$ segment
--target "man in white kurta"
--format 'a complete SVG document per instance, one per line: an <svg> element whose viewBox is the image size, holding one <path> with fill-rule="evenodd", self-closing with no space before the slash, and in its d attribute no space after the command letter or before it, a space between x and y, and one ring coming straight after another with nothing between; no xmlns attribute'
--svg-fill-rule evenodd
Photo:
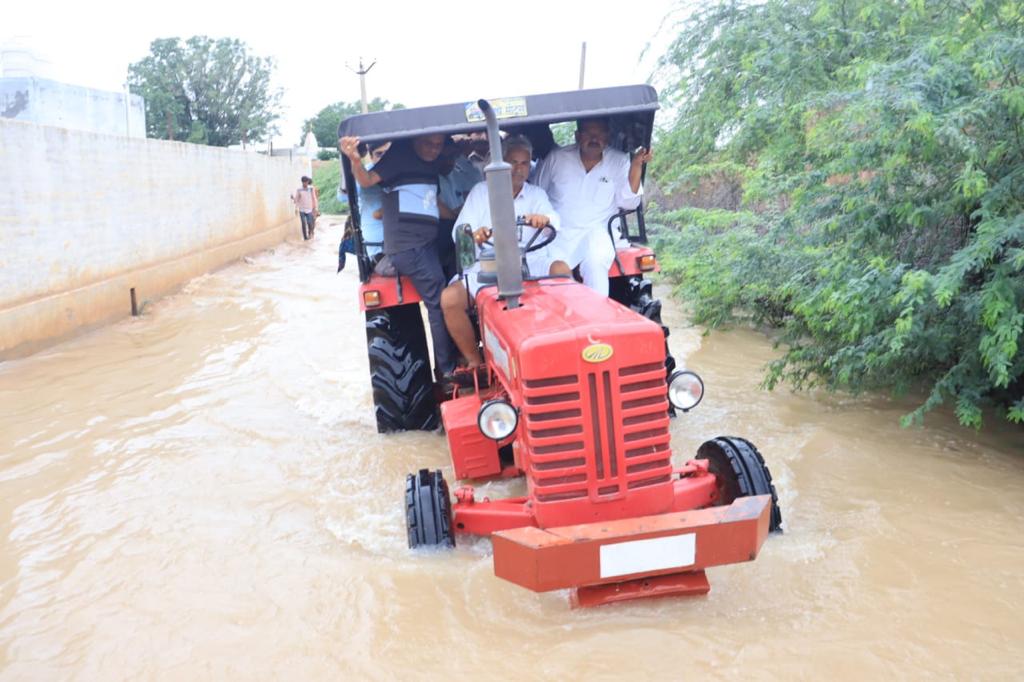
<svg viewBox="0 0 1024 682"><path fill-rule="evenodd" d="M651 159L650 151L640 148L632 157L621 151L609 147L610 130L606 119L588 119L577 122L576 144L552 151L536 170L536 184L547 192L562 221L557 240L550 246L554 258L564 261L571 267L579 266L585 284L604 295L609 293L608 273L615 256L615 246L607 230L608 219L621 209L632 210L640 204L642 193L641 181L643 164Z"/></svg>
<svg viewBox="0 0 1024 682"><path fill-rule="evenodd" d="M519 245L524 248L538 230L551 226L557 230L560 224L559 217L544 191L526 182L530 169L532 148L528 139L521 136L512 136L503 142L505 161L511 165L512 184L516 216L523 218L527 224L519 228ZM481 286L478 281L479 261L464 272L466 285L458 275L442 293L441 304L447 328L470 368L482 364L475 333L467 313L467 287L473 299ZM491 218L487 184L485 180L475 185L466 198L453 231L453 239L458 240L458 230L468 225L478 246L491 236ZM564 263L553 262L549 245L526 255L527 265L531 276L536 277L551 274L569 274L570 270ZM547 238L542 234L536 239L541 240Z"/></svg>

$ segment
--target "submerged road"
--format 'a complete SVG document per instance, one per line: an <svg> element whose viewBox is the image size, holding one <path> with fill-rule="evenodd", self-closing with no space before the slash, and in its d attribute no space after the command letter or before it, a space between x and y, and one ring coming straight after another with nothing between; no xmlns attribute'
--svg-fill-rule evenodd
<svg viewBox="0 0 1024 682"><path fill-rule="evenodd" d="M980 434L960 428L948 414L932 414L925 429L899 429L898 417L913 406L884 399L758 391L761 369L775 353L763 337L743 330L702 337L672 304L665 305L674 354L705 377L708 392L700 408L671 422L676 463L691 457L701 442L717 435L747 436L763 451L779 488L786 533L769 539L756 562L709 570L712 591L707 597L633 603L580 611L569 610L565 592L536 595L493 577L488 540L467 541L450 553L411 554L406 548L402 496L405 474L424 466L450 470L445 440L431 432L381 436L375 430L355 272L333 273L340 226L325 223L313 244L290 243L200 279L131 318L25 359L0 364L0 680L126 679L484 679L885 678L1017 679L1024 664L1024 446L1021 430L1000 426ZM486 486L491 496L519 492L521 481Z"/></svg>

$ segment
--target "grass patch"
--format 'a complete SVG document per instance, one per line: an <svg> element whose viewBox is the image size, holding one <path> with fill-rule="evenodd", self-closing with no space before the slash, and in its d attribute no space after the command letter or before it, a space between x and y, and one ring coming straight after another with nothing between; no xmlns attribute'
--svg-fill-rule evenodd
<svg viewBox="0 0 1024 682"><path fill-rule="evenodd" d="M340 181L340 163L336 160L322 161L313 162L313 181L319 192L319 211L324 214L348 214L348 202L339 202L337 198L337 192Z"/></svg>

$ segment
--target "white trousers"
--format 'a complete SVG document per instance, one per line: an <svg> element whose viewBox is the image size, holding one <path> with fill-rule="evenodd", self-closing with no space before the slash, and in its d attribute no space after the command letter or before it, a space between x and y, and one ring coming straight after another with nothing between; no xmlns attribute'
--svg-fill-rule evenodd
<svg viewBox="0 0 1024 682"><path fill-rule="evenodd" d="M557 237L548 248L552 251L553 259L563 260L572 268L578 265L585 285L605 296L609 294L609 279L608 274L615 257L615 247L605 231L588 228L563 228L558 233Z"/></svg>

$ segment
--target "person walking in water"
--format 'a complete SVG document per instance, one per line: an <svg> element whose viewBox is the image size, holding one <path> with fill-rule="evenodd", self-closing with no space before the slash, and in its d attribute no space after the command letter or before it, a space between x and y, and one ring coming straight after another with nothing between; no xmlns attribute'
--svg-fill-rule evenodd
<svg viewBox="0 0 1024 682"><path fill-rule="evenodd" d="M300 216L303 239L306 240L312 238L315 224L315 218L318 211L318 202L316 193L312 187L312 180L307 176L301 176L301 187L297 189L291 198L295 204Z"/></svg>

